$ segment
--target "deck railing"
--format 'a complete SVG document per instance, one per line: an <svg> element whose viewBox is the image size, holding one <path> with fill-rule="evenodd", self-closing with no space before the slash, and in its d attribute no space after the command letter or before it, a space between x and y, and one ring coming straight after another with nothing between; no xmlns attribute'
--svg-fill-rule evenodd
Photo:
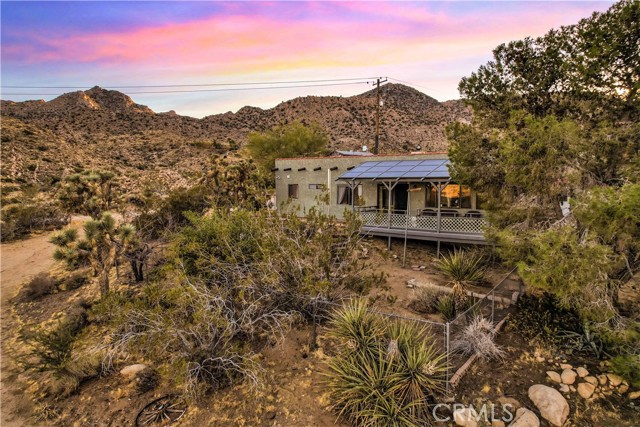
<svg viewBox="0 0 640 427"><path fill-rule="evenodd" d="M450 233L483 234L483 228L488 224L484 218L460 216L440 216L440 225L438 228L438 216L434 215L414 216L408 215L406 211L392 211L390 215L387 210L377 209L368 209L358 211L359 217L363 223L363 226L383 228L395 228Z"/></svg>

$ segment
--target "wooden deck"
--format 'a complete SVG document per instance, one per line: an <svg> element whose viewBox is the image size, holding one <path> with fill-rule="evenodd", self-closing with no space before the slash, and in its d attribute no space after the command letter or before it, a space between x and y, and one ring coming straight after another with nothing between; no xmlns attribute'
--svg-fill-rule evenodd
<svg viewBox="0 0 640 427"><path fill-rule="evenodd" d="M484 237L483 230L486 225L486 220L482 218L456 217L414 216L394 213L390 214L379 212L358 212L359 217L362 221L361 233L368 235L411 239L466 244L475 244L482 245L487 243Z"/></svg>

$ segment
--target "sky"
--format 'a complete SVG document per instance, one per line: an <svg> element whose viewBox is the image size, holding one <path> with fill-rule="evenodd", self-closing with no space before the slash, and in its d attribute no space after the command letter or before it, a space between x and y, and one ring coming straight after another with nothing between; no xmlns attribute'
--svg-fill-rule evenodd
<svg viewBox="0 0 640 427"><path fill-rule="evenodd" d="M197 117L237 110L246 105L270 108L285 100L308 95L351 96L371 89L374 77L388 77L391 82L405 82L439 100L458 99L457 82L491 59L492 50L500 44L530 36L541 36L552 28L575 23L594 12L607 10L613 2L452 1L442 2L359 1L353 2L325 1L157 2L1 1L1 98L18 101L33 99L51 100L62 93L98 86L122 91L158 112L173 110L180 114ZM265 85L142 87L123 86L141 86L238 84L293 81L312 82Z"/></svg>

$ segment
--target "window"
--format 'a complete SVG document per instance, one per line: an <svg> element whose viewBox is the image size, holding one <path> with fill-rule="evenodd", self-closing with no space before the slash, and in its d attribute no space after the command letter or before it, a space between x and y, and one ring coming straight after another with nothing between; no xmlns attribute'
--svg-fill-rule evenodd
<svg viewBox="0 0 640 427"><path fill-rule="evenodd" d="M298 199L298 184L289 184L288 187L288 197L291 199Z"/></svg>
<svg viewBox="0 0 640 427"><path fill-rule="evenodd" d="M324 190L325 186L324 184L309 184L308 187L311 190Z"/></svg>
<svg viewBox="0 0 640 427"><path fill-rule="evenodd" d="M471 189L467 186L456 184L449 184L441 191L441 203L442 207L456 208L471 209Z"/></svg>
<svg viewBox="0 0 640 427"><path fill-rule="evenodd" d="M345 185L337 185L337 205L350 205L354 204L353 195L353 191L349 186ZM356 188L356 193L357 197L361 197L362 193L362 186L358 185ZM355 202L357 203L357 199Z"/></svg>
<svg viewBox="0 0 640 427"><path fill-rule="evenodd" d="M436 184L428 183L427 183L426 186L425 207L436 208L437 208L437 198L438 200L437 189L435 185Z"/></svg>

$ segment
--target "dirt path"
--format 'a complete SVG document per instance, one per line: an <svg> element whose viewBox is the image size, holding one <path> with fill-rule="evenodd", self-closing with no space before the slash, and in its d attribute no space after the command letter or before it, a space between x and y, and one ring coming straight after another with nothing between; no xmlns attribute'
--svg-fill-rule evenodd
<svg viewBox="0 0 640 427"><path fill-rule="evenodd" d="M39 273L49 271L55 263L52 257L55 247L48 241L52 233L44 233L25 240L0 245L0 320L2 335L2 339L0 363L0 425L3 427L24 426L26 421L21 414L27 406L23 390L17 389L13 382L17 376L9 370L10 362L6 357L12 350L5 345L6 339L11 332L12 320L10 310L10 301L17 293L21 284ZM82 217L73 217L71 226L78 229L86 218Z"/></svg>

